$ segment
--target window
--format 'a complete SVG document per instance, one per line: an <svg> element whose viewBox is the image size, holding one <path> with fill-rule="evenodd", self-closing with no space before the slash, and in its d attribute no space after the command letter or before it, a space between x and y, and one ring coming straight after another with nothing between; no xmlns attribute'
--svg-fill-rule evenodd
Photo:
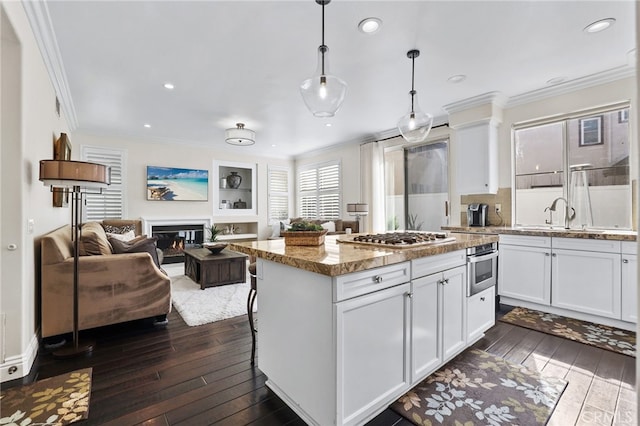
<svg viewBox="0 0 640 426"><path fill-rule="evenodd" d="M575 215L569 224L571 228L631 228L631 189L629 173L629 123L619 118L628 116L628 106L617 106L589 111L543 122L514 126L516 224L525 225L549 224L564 226L565 205L564 200L568 200L569 208L575 210ZM563 198L555 212L550 212L548 208L556 198Z"/></svg>
<svg viewBox="0 0 640 426"><path fill-rule="evenodd" d="M340 218L341 193L340 189L341 183L340 163L337 161L322 164L310 165L302 168L298 173L298 209L299 215L305 218L326 219L336 219Z"/></svg>
<svg viewBox="0 0 640 426"><path fill-rule="evenodd" d="M269 166L268 171L268 217L270 222L273 220L285 220L290 217L289 210L289 205L290 193L289 195L290 170L287 168L273 166Z"/></svg>
<svg viewBox="0 0 640 426"><path fill-rule="evenodd" d="M448 201L448 140L441 140L419 145L413 145L406 147L394 147L385 151L385 193L386 215L386 230L391 231L400 229L429 231L438 230L447 223L446 208Z"/></svg>
<svg viewBox="0 0 640 426"><path fill-rule="evenodd" d="M105 219L120 219L126 217L124 186L126 166L126 153L124 150L101 148L96 147L82 146L81 151L81 157L83 161L93 162L103 164L111 167L111 184L100 193L86 193L85 198L86 202L83 208L83 222L100 220Z"/></svg>

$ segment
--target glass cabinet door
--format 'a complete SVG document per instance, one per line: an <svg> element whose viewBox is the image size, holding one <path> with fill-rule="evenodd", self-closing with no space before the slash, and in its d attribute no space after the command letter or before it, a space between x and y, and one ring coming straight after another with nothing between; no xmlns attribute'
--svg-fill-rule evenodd
<svg viewBox="0 0 640 426"><path fill-rule="evenodd" d="M213 169L214 182L212 186L213 188L213 205L214 215L221 216L257 215L256 184L256 164L231 162L215 161Z"/></svg>

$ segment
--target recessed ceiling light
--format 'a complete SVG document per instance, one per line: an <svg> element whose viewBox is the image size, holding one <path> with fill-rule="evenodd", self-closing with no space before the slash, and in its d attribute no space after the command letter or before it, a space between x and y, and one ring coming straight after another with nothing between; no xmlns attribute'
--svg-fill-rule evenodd
<svg viewBox="0 0 640 426"><path fill-rule="evenodd" d="M466 75L458 74L460 75L454 75L448 78L447 81L454 84L459 83L465 80L466 80Z"/></svg>
<svg viewBox="0 0 640 426"><path fill-rule="evenodd" d="M560 76L562 77L557 77L549 79L546 83L552 85L561 83L567 80L567 79L568 78Z"/></svg>
<svg viewBox="0 0 640 426"><path fill-rule="evenodd" d="M613 18L608 18L600 20L599 20L590 24L582 30L588 33L596 33L604 30L608 28L616 22L617 21Z"/></svg>
<svg viewBox="0 0 640 426"><path fill-rule="evenodd" d="M358 25L358 27L361 32L365 34L373 34L379 31L381 27L382 23L381 19L372 17L362 20Z"/></svg>
<svg viewBox="0 0 640 426"><path fill-rule="evenodd" d="M166 89L172 90L174 89L174 85L171 83L168 82L163 85Z"/></svg>
<svg viewBox="0 0 640 426"><path fill-rule="evenodd" d="M276 144L272 144L271 147L276 147L277 145Z"/></svg>
<svg viewBox="0 0 640 426"><path fill-rule="evenodd" d="M144 127L147 128L151 128L151 125L149 124L144 124Z"/></svg>
<svg viewBox="0 0 640 426"><path fill-rule="evenodd" d="M327 127L331 127L332 125L332 123L325 123L326 128Z"/></svg>

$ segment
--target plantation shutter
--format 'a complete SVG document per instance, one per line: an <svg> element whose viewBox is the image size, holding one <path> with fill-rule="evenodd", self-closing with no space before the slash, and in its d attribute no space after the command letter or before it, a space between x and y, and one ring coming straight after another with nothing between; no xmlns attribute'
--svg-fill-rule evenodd
<svg viewBox="0 0 640 426"><path fill-rule="evenodd" d="M82 160L85 161L103 164L111 167L111 184L100 193L90 191L84 195L85 201L83 208L83 222L93 221L97 221L105 219L121 219L125 217L125 201L124 187L123 183L125 179L124 173L126 169L126 158L124 150L101 148L95 147L83 146L81 153Z"/></svg>
<svg viewBox="0 0 640 426"><path fill-rule="evenodd" d="M289 191L289 171L287 168L269 167L268 174L268 212L269 220L284 220L290 217L289 212L289 200L290 196Z"/></svg>
<svg viewBox="0 0 640 426"><path fill-rule="evenodd" d="M305 218L326 219L336 219L340 217L340 165L338 161L326 164L311 166L300 171L298 175L299 200L298 204L300 216Z"/></svg>

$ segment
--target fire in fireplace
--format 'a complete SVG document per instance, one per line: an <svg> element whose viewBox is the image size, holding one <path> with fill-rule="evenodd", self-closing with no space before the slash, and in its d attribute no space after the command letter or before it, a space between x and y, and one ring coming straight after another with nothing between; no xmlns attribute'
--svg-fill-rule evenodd
<svg viewBox="0 0 640 426"><path fill-rule="evenodd" d="M152 226L152 236L158 238L157 243L157 247L163 251L164 259L163 263L175 263L184 261L184 256L183 252L184 248L200 247L204 240L204 229L203 225L168 225L164 226Z"/></svg>

